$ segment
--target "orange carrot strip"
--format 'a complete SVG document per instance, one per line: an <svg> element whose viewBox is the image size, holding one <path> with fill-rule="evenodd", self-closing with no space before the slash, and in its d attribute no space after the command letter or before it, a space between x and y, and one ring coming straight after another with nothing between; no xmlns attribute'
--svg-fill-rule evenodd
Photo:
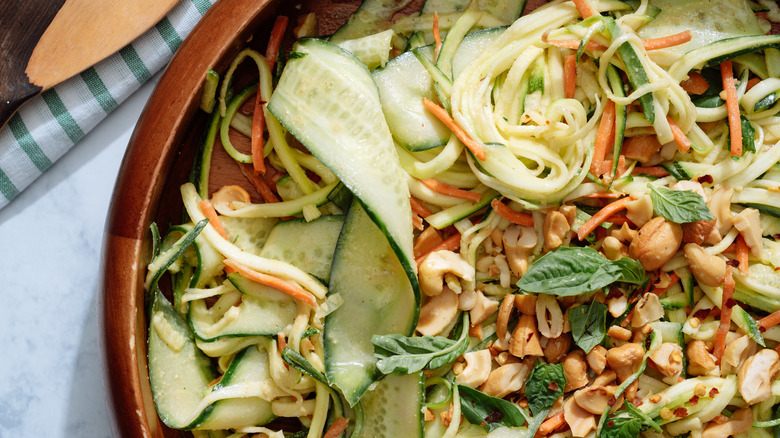
<svg viewBox="0 0 780 438"><path fill-rule="evenodd" d="M438 56L442 45L441 35L439 29L439 20L438 13L434 12L433 20L433 24L432 31L435 43L434 61L438 60Z"/></svg>
<svg viewBox="0 0 780 438"><path fill-rule="evenodd" d="M412 224L415 229L419 230L423 230L424 227L422 219L418 214L414 213L412 213Z"/></svg>
<svg viewBox="0 0 780 438"><path fill-rule="evenodd" d="M746 85L746 91L748 91L760 82L761 82L761 79L756 77L749 79Z"/></svg>
<svg viewBox="0 0 780 438"><path fill-rule="evenodd" d="M633 175L637 175L641 174L661 178L659 177L664 177L669 175L667 170L660 166L652 166L648 167L635 167L631 170Z"/></svg>
<svg viewBox="0 0 780 438"><path fill-rule="evenodd" d="M690 149L691 145L690 141L685 134L681 129L671 117L667 115L667 120L669 124L673 134L674 140L678 147L678 150L682 152L686 152Z"/></svg>
<svg viewBox="0 0 780 438"><path fill-rule="evenodd" d="M709 84L705 78L701 74L694 72L690 72L687 79L681 82L680 85L687 93L695 95L699 95L705 93L709 88Z"/></svg>
<svg viewBox="0 0 780 438"><path fill-rule="evenodd" d="M564 64L564 80L565 98L574 98L575 93L576 89L576 54L570 54L565 57Z"/></svg>
<svg viewBox="0 0 780 438"><path fill-rule="evenodd" d="M581 44L581 40L575 39L570 39L566 40L545 40L546 43L557 47L570 49L573 50L578 50ZM594 51L602 50L600 51L607 50L607 47L597 42L593 41L588 41L585 45L585 50Z"/></svg>
<svg viewBox="0 0 780 438"><path fill-rule="evenodd" d="M209 219L209 222L219 234L222 237L227 240L228 238L225 230L212 204L208 199L204 199L198 203L198 206L205 217Z"/></svg>
<svg viewBox="0 0 780 438"><path fill-rule="evenodd" d="M413 197L410 197L410 202L412 211L423 218L425 218L433 214L430 210L426 207L417 199Z"/></svg>
<svg viewBox="0 0 780 438"><path fill-rule="evenodd" d="M713 354L716 358L716 361L719 363L725 349L726 337L730 327L732 308L735 304L733 300L733 295L735 287L731 269L727 269L724 284L722 298L720 319L720 323L717 330L715 342L713 348Z"/></svg>
<svg viewBox="0 0 780 438"><path fill-rule="evenodd" d="M632 199L629 196L615 201L605 206L584 223L583 225L578 228L577 233L579 240L582 240L611 215L626 208L626 203Z"/></svg>
<svg viewBox="0 0 780 438"><path fill-rule="evenodd" d="M423 103L426 107L431 112L450 129L479 160L484 161L486 157L482 145L470 137L455 121L444 108L425 98L422 98Z"/></svg>
<svg viewBox="0 0 780 438"><path fill-rule="evenodd" d="M534 223L532 215L519 212L512 209L497 198L492 200L491 206L498 214L512 223L524 226L533 227Z"/></svg>
<svg viewBox="0 0 780 438"><path fill-rule="evenodd" d="M244 175L262 197L266 203L279 202L279 200L262 177L254 173L253 168L248 164L240 163L236 162Z"/></svg>
<svg viewBox="0 0 780 438"><path fill-rule="evenodd" d="M312 307L317 307L316 297L312 294L296 284L286 281L270 275L259 272L240 262L233 259L228 258L224 260L224 264L234 269L242 275L253 281L276 289L287 294L296 299Z"/></svg>
<svg viewBox="0 0 780 438"><path fill-rule="evenodd" d="M566 424L564 417L564 412L562 411L551 417L546 419L540 426L535 435L535 437L544 437L550 434L557 429L562 426Z"/></svg>
<svg viewBox="0 0 780 438"><path fill-rule="evenodd" d="M740 114L735 82L733 75L732 64L730 60L720 64L723 88L726 93L726 103L731 141L730 152L732 156L742 156L742 136Z"/></svg>
<svg viewBox="0 0 780 438"><path fill-rule="evenodd" d="M265 102L263 102L259 87L256 94L253 116L252 115L251 140L251 152L253 169L256 174L262 174L266 171L263 149L264 115L263 106Z"/></svg>
<svg viewBox="0 0 780 438"><path fill-rule="evenodd" d="M739 262L739 270L743 276L748 276L748 247L744 238L741 234L736 237L736 257Z"/></svg>
<svg viewBox="0 0 780 438"><path fill-rule="evenodd" d="M418 258L417 258L416 262L419 267L428 255L436 251L445 250L453 251L458 248L459 248L461 239L461 233L456 233L448 238L438 245L426 252Z"/></svg>
<svg viewBox="0 0 780 438"><path fill-rule="evenodd" d="M281 355L282 352L287 346L286 338L282 332L277 333L278 350Z"/></svg>
<svg viewBox="0 0 780 438"><path fill-rule="evenodd" d="M269 37L269 41L267 47L265 57L269 65L270 70L273 71L273 70L288 23L288 17L284 16L277 16L276 20Z"/></svg>
<svg viewBox="0 0 780 438"><path fill-rule="evenodd" d="M652 39L644 40L643 43L645 50L653 50L666 48L686 43L691 40L692 36L690 29L685 31L671 35Z"/></svg>
<svg viewBox="0 0 780 438"><path fill-rule="evenodd" d="M442 194L462 199L469 200L473 202L478 202L481 198L483 194L460 189L443 183L434 179L421 179L420 181L427 187L436 192Z"/></svg>
<svg viewBox="0 0 780 438"><path fill-rule="evenodd" d="M334 422L331 426L323 436L323 438L335 438L339 436L347 429L348 423L348 418L340 417L334 421Z"/></svg>
<svg viewBox="0 0 780 438"><path fill-rule="evenodd" d="M665 287L659 288L655 288L651 291L655 294L659 296L661 295L668 290L675 284L680 280L680 278L676 273L672 272L670 276L670 283Z"/></svg>
<svg viewBox="0 0 780 438"><path fill-rule="evenodd" d="M590 171L596 176L601 175L604 167L604 160L609 149L613 145L615 132L614 126L615 122L616 110L614 101L608 100L602 115L597 134Z"/></svg>
<svg viewBox="0 0 780 438"><path fill-rule="evenodd" d="M758 321L758 325L760 330L764 331L776 325L780 324L780 309L763 318Z"/></svg>
<svg viewBox="0 0 780 438"><path fill-rule="evenodd" d="M573 0L573 4L574 3L578 11L583 19L585 19L597 14L596 13L588 0Z"/></svg>

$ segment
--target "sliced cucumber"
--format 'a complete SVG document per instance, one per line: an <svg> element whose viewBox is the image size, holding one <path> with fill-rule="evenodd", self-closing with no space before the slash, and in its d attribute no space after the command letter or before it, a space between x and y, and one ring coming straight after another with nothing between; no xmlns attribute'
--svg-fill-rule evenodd
<svg viewBox="0 0 780 438"><path fill-rule="evenodd" d="M454 224L460 220L469 216L490 204L492 200L500 196L500 193L485 186L480 186L472 191L482 193L482 196L478 202L473 203L467 201L442 210L427 217L425 219L430 225L437 229L442 229Z"/></svg>
<svg viewBox="0 0 780 438"><path fill-rule="evenodd" d="M158 290L154 296L148 335L148 361L149 375L152 393L157 412L161 420L168 426L175 429L189 428L193 422L191 418L197 409L209 384L216 376L211 367L208 358L197 348L184 320Z"/></svg>
<svg viewBox="0 0 780 438"><path fill-rule="evenodd" d="M260 397L242 397L238 396L219 400L204 411L204 417L195 428L203 430L210 430L233 429L252 426L259 426L267 423L274 419L270 402ZM229 392L232 388L254 383L261 384L271 380L268 355L265 350L261 351L257 346L250 346L238 353L218 383L212 387L212 393L219 391Z"/></svg>
<svg viewBox="0 0 780 438"><path fill-rule="evenodd" d="M220 219L230 241L240 248L254 254L258 254L264 246L270 232L279 219L274 217L268 218L261 217L255 218L243 218L223 216Z"/></svg>
<svg viewBox="0 0 780 438"><path fill-rule="evenodd" d="M328 380L343 393L350 406L354 406L372 383L380 376L374 356L374 347L371 341L372 335L381 335L393 333L411 335L416 325L419 309L419 295L413 290L402 267L380 229L373 223L359 202L354 202L349 211L335 251L328 295L340 294L344 303L326 317L323 334L325 369Z"/></svg>
<svg viewBox="0 0 780 438"><path fill-rule="evenodd" d="M764 340L756 320L738 304L732 306L732 312L731 317L733 322L744 332L761 346L765 346ZM721 287L716 288L700 284L698 285L708 298L720 308L723 299L722 298L723 291Z"/></svg>
<svg viewBox="0 0 780 438"><path fill-rule="evenodd" d="M372 75L378 89L385 117L394 139L408 151L418 151L431 149L446 144L452 132L426 109L422 102L423 97L434 101L433 78L411 50L392 59L384 68L374 70ZM434 51L430 45L418 49L431 60Z"/></svg>
<svg viewBox="0 0 780 438"><path fill-rule="evenodd" d="M382 31L386 29L393 15L402 9L412 1L410 0L364 0L358 9L349 17L348 21L337 30L330 38L331 42L336 43L352 39L368 36Z"/></svg>
<svg viewBox="0 0 780 438"><path fill-rule="evenodd" d="M294 44L293 50L306 55L288 62L267 107L291 133L299 140L349 188L365 207L368 214L381 228L400 261L415 292L419 291L413 252L412 214L405 174L398 161L391 134L385 120L376 86L367 68L349 53L327 42L316 39L303 39Z"/></svg>
<svg viewBox="0 0 780 438"><path fill-rule="evenodd" d="M370 438L423 437L424 426L423 411L422 405L424 398L424 376L421 372L404 376L389 375L379 382L375 389L366 393L360 403L363 409L364 419L360 433L354 438Z"/></svg>
<svg viewBox="0 0 780 438"><path fill-rule="evenodd" d="M310 222L300 219L290 220L278 223L271 231L266 245L259 254L263 257L283 261L291 264L321 279L326 283L329 281L333 255L338 237L344 222L344 216L340 215L321 216L321 217Z"/></svg>
<svg viewBox="0 0 780 438"><path fill-rule="evenodd" d="M461 42L457 47L452 59L452 78L457 78L460 73L470 63L475 59L492 43L506 30L506 27L496 27L475 32L465 36Z"/></svg>
<svg viewBox="0 0 780 438"><path fill-rule="evenodd" d="M664 309L669 310L674 310L683 308L688 306L688 298L686 294L681 292L682 293L675 293L661 299L660 301Z"/></svg>
<svg viewBox="0 0 780 438"><path fill-rule="evenodd" d="M736 37L720 40L705 46L689 51L675 62L669 69L670 76L676 80L683 80L691 70L714 66L738 56L771 48L780 49L780 35L760 35L758 36L746 36Z"/></svg>
<svg viewBox="0 0 780 438"><path fill-rule="evenodd" d="M292 323L297 315L297 305L294 299L288 295L273 288L252 281L237 273L232 273L227 275L229 280L243 295L240 299L240 304L224 309L207 308L203 300L194 301L190 303L188 315L188 322L195 336L202 341L213 341L223 337L266 336L274 336L283 330L287 325Z"/></svg>

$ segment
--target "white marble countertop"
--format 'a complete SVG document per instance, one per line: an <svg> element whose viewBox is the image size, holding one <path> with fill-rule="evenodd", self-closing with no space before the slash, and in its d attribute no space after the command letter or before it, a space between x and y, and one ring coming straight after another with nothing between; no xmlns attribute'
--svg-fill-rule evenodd
<svg viewBox="0 0 780 438"><path fill-rule="evenodd" d="M11 203L0 211L0 276L4 305L0 307L0 337L3 349L0 362L0 437L109 437L108 407L102 365L97 305L100 258L105 220L117 173L134 126L157 80L156 76L129 98Z"/></svg>

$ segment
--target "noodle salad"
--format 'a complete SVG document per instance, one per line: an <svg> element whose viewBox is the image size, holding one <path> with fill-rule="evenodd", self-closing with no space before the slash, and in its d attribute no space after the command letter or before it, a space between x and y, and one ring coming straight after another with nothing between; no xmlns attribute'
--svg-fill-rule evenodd
<svg viewBox="0 0 780 438"><path fill-rule="evenodd" d="M161 233L151 225L153 247L146 280L149 378L158 416L170 428L190 430L195 437L637 437L774 437L780 426L780 192L780 37L770 31L780 12L775 2L739 0L554 0L523 16L524 1L426 0L418 13L399 14L411 1L367 0L333 35L317 37L317 15L302 15L294 27L282 15L276 20L264 53L246 47L223 74L209 70L201 104L210 119L188 183L181 186L184 220ZM245 177L245 184L209 189L212 154L222 147ZM249 66L253 82L245 84L236 72ZM282 47L285 35L296 38L291 48Z"/></svg>

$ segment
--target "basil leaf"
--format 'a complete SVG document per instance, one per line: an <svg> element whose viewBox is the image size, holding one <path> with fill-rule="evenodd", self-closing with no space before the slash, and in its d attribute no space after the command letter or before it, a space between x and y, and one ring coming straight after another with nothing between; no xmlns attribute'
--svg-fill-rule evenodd
<svg viewBox="0 0 780 438"><path fill-rule="evenodd" d="M712 220L714 219L702 196L697 194L690 190L673 190L663 187L659 187L649 184L651 190L650 194L653 205L653 210L657 216L662 216L668 220L680 224L694 222L698 220Z"/></svg>
<svg viewBox="0 0 780 438"><path fill-rule="evenodd" d="M551 408L557 399L563 395L566 382L562 364L546 364L536 361L530 375L525 383L525 390L529 405L529 409L534 416L538 415L543 410Z"/></svg>
<svg viewBox="0 0 780 438"><path fill-rule="evenodd" d="M598 435L599 438L636 438L643 431L652 428L658 432L662 431L661 427L647 415L642 412L629 402L624 401L625 411L621 411L618 415L608 419Z"/></svg>
<svg viewBox="0 0 780 438"><path fill-rule="evenodd" d="M561 247L548 253L532 264L524 276L517 282L517 286L524 291L538 293L545 293L560 296L568 296L586 293L601 289L615 282L623 282L640 285L644 285L647 280L647 273L638 261L628 258L622 258L616 261L610 261L593 248L587 247Z"/></svg>
<svg viewBox="0 0 780 438"><path fill-rule="evenodd" d="M468 347L469 343L468 331L469 327L469 320L468 313L464 311L463 316L455 330L460 336L455 340L440 336L409 337L397 334L377 335L372 336L371 341L375 347L375 356L377 360L377 367L383 374L409 374L417 372L423 369L435 369L454 361L459 356L463 354Z"/></svg>
<svg viewBox="0 0 780 438"><path fill-rule="evenodd" d="M489 432L501 426L512 427L520 427L524 425L526 417L518 406L506 400L490 396L470 387L461 385L457 385L460 397L461 407L461 411L468 421L473 424L482 426L485 430Z"/></svg>
<svg viewBox="0 0 780 438"><path fill-rule="evenodd" d="M591 303L571 308L568 313L568 318L571 324L572 333L572 337L574 341L585 353L589 353L594 347L602 342L606 333L606 319L607 305L595 301Z"/></svg>
<svg viewBox="0 0 780 438"><path fill-rule="evenodd" d="M329 385L327 379L323 373L318 370L307 360L299 353L289 348L284 348L281 354L283 361L288 365L324 384Z"/></svg>

